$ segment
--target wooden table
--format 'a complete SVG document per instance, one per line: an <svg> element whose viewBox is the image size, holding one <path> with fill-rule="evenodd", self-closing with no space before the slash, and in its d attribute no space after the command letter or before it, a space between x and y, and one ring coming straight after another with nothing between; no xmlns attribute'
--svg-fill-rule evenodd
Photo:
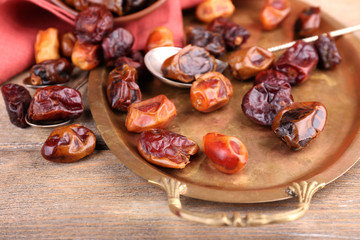
<svg viewBox="0 0 360 240"><path fill-rule="evenodd" d="M184 238L207 239L337 239L360 239L360 164L357 164L339 179L328 185L314 196L310 209L306 216L292 223L282 224L251 228L211 227L182 220L171 214L167 207L167 197L163 191L149 184L126 167L110 152L100 140L96 152L84 160L70 164L57 164L44 160L40 154L40 149L51 130L34 128L20 129L9 123L2 97L0 104L0 239L179 239ZM294 208L297 202L295 199L279 202L260 204L228 204L209 202L182 197L184 207L199 212L209 213L238 211L242 212L273 213ZM360 2L355 0L307 1L320 4L324 10L348 26L360 23ZM87 105L85 113L78 121L93 130L100 137ZM87 103L85 86L82 90ZM15 81L22 79L24 75L19 75Z"/></svg>

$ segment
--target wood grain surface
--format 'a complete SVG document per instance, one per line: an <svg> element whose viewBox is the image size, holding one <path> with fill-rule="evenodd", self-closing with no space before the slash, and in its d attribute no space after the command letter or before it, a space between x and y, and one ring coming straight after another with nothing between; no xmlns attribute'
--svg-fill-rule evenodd
<svg viewBox="0 0 360 240"><path fill-rule="evenodd" d="M340 178L314 195L309 212L303 218L291 223L250 228L210 227L182 220L171 214L167 207L167 197L163 191L149 184L123 165L104 145L93 121L88 106L84 115L77 121L92 129L99 139L98 147L94 154L78 162L70 164L59 164L46 161L40 156L40 149L51 130L34 128L20 129L9 123L2 97L0 104L0 239L183 239L187 238L198 239L360 239L360 164L358 163ZM240 211L245 214L249 212L270 213L293 209L297 203L297 199L261 204L227 204L204 201L182 197L183 207L194 211L207 213ZM323 10L348 26L360 23L360 2L355 0L308 1L313 4L321 6ZM83 87L81 91L85 97L85 104L87 88ZM24 75L19 75L14 82L19 81Z"/></svg>

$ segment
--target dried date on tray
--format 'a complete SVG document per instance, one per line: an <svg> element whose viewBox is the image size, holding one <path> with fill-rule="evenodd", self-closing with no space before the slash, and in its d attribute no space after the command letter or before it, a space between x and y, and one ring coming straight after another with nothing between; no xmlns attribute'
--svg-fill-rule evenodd
<svg viewBox="0 0 360 240"><path fill-rule="evenodd" d="M264 82L268 84L276 85L286 83L288 82L286 75L280 72L276 71L272 69L268 69L268 70L263 71L256 75L255 82L254 80L254 85Z"/></svg>
<svg viewBox="0 0 360 240"><path fill-rule="evenodd" d="M93 132L87 128L79 124L74 124L65 126L54 129L43 145L41 151L42 156L47 160L55 162L64 163L68 163L77 161L89 155L94 151L96 143L96 138Z"/></svg>
<svg viewBox="0 0 360 240"><path fill-rule="evenodd" d="M299 84L305 81L309 78L310 73L316 68L318 61L318 56L315 49L312 45L301 40L298 40L295 45L291 47L284 53L280 57L274 64L273 69L282 73L286 75L290 84L294 85Z"/></svg>
<svg viewBox="0 0 360 240"><path fill-rule="evenodd" d="M165 77L187 83L193 81L196 75L205 73L216 70L216 62L214 57L210 55L208 51L203 48L191 45L187 45L176 54L172 56L165 60L161 68L162 72Z"/></svg>
<svg viewBox="0 0 360 240"><path fill-rule="evenodd" d="M229 17L234 13L235 9L235 7L231 0L205 0L197 6L196 11L196 16L200 21L208 23L218 17Z"/></svg>
<svg viewBox="0 0 360 240"><path fill-rule="evenodd" d="M74 46L76 41L76 37L73 32L68 32L64 34L63 34L61 38L60 45L61 52L64 57L69 57L70 59L72 54L73 48Z"/></svg>
<svg viewBox="0 0 360 240"><path fill-rule="evenodd" d="M290 12L290 1L288 0L266 0L266 1L261 11L260 16L260 21L264 30L272 30L276 28L286 17Z"/></svg>
<svg viewBox="0 0 360 240"><path fill-rule="evenodd" d="M162 26L161 26L154 28L150 34L149 34L145 48L146 52L150 51L152 49L159 47L174 46L174 39L172 31L166 27Z"/></svg>
<svg viewBox="0 0 360 240"><path fill-rule="evenodd" d="M186 29L186 43L189 44L196 46L205 48L209 52L216 57L220 57L220 56L224 55L226 50L225 43L221 34L207 30L201 26L188 26Z"/></svg>
<svg viewBox="0 0 360 240"><path fill-rule="evenodd" d="M136 103L131 104L128 109L125 125L128 131L133 132L140 132L155 128L166 128L176 116L177 114L176 108L173 102L172 102L164 95L158 95L158 96Z"/></svg>
<svg viewBox="0 0 360 240"><path fill-rule="evenodd" d="M289 148L293 150L300 150L306 146L323 131L326 121L327 117L327 113L326 109L324 105L318 102L299 102L288 106L280 111L275 118L272 125L272 128L275 133L282 141L286 143Z"/></svg>
<svg viewBox="0 0 360 240"><path fill-rule="evenodd" d="M169 131L162 129L153 129L151 130L145 131L140 134L138 144L138 150L143 157L149 162L159 166L170 168L176 168L181 169L185 167L189 162L190 156L196 154L199 150L199 146L192 140L182 135Z"/></svg>
<svg viewBox="0 0 360 240"><path fill-rule="evenodd" d="M318 29L320 26L320 22L321 18L320 13L320 8L318 7L310 7L308 8L303 10L300 14L296 22L295 23L294 29L297 34L302 37L307 37L315 34Z"/></svg>
<svg viewBox="0 0 360 240"><path fill-rule="evenodd" d="M248 92L244 95L242 103L242 109L245 115L255 122L261 125L267 126L271 126L274 118L279 111L283 108L293 103L293 98L291 94L291 87L289 83L284 83L275 85L271 84L263 83L259 83L251 88Z"/></svg>
<svg viewBox="0 0 360 240"><path fill-rule="evenodd" d="M203 138L203 151L208 157L215 168L224 173L233 174L239 171L244 168L247 163L248 159L248 152L246 147L237 137L229 136L214 132L206 134Z"/></svg>
<svg viewBox="0 0 360 240"><path fill-rule="evenodd" d="M22 86L15 84L10 83L2 86L1 90L6 107L9 117L11 123L20 128L24 128L29 126L25 121L25 117L27 113L31 100L30 94L28 90Z"/></svg>
<svg viewBox="0 0 360 240"><path fill-rule="evenodd" d="M342 59L339 53L335 43L335 40L327 33L328 34L323 34L319 36L318 40L315 41L315 47L319 56L319 66L322 68L327 69L331 69L333 68L340 63Z"/></svg>
<svg viewBox="0 0 360 240"><path fill-rule="evenodd" d="M30 71L30 80L32 85L39 85L56 84L68 82L70 78L73 68L69 61L64 58L59 58L61 59L47 60L33 66Z"/></svg>
<svg viewBox="0 0 360 240"><path fill-rule="evenodd" d="M101 45L103 50L104 57L106 62L113 61L119 57L125 56L130 53L132 47L134 42L134 38L133 36L130 32L125 29L120 27L112 31L109 35L104 38Z"/></svg>
<svg viewBox="0 0 360 240"><path fill-rule="evenodd" d="M204 112L211 112L222 107L228 103L231 98L233 94L233 90L232 85L229 79L222 74L217 72L210 72L199 76L192 84L190 91L190 97L193 107L199 111Z"/></svg>
<svg viewBox="0 0 360 240"><path fill-rule="evenodd" d="M137 70L133 67L129 66L125 64L121 67L116 68L109 73L107 85L107 96L111 107L116 110L121 111L127 111L128 107L133 103L140 102L142 98L142 95L139 87L136 82L137 80Z"/></svg>
<svg viewBox="0 0 360 240"><path fill-rule="evenodd" d="M95 44L99 44L103 39L106 35L110 33L112 29L114 24L114 20L112 15L110 11L104 6L100 5L91 6L84 10L79 13L76 18L75 23L75 34L78 41L82 43Z"/></svg>
<svg viewBox="0 0 360 240"><path fill-rule="evenodd" d="M101 51L100 45L95 44L81 43L77 40L73 48L71 59L73 64L79 68L86 71L94 68L100 64L101 58L100 49Z"/></svg>
<svg viewBox="0 0 360 240"><path fill-rule="evenodd" d="M45 123L57 121L63 121L80 117L83 111L82 98L80 92L74 89L69 87L59 86L51 86L43 88L37 89L29 107L28 112L28 116L29 120L34 122L41 123Z"/></svg>

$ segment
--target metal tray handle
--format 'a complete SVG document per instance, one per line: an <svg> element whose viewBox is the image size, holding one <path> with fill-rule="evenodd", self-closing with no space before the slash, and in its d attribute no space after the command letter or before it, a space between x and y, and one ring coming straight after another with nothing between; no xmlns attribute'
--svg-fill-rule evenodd
<svg viewBox="0 0 360 240"><path fill-rule="evenodd" d="M309 183L304 181L297 183L293 183L292 186L289 186L286 192L293 197L297 196L299 201L297 208L293 210L270 215L254 213L249 213L245 215L241 215L238 211L231 216L224 213L210 214L205 214L197 213L187 210L182 209L180 198L180 194L186 191L186 185L176 180L162 177L159 182L149 180L149 182L164 189L167 192L169 208L172 213L181 218L196 222L214 226L224 226L247 227L260 226L269 224L290 222L304 216L309 209L312 196L319 190L325 186L325 183L318 183L315 181Z"/></svg>

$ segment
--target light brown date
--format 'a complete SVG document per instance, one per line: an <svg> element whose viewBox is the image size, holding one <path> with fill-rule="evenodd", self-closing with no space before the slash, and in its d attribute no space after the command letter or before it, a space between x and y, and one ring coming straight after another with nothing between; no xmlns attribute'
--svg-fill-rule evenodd
<svg viewBox="0 0 360 240"><path fill-rule="evenodd" d="M36 63L39 63L46 60L54 59L58 59L60 58L59 49L58 30L55 28L47 28L49 29L39 31L36 36L35 44L34 49L35 47L35 57Z"/></svg>

